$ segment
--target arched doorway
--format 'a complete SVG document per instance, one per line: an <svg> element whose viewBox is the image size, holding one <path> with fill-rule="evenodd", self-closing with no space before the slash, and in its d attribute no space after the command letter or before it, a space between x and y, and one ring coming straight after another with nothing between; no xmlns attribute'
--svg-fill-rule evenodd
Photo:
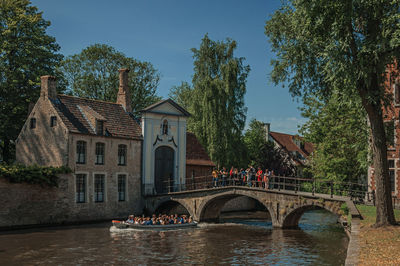
<svg viewBox="0 0 400 266"><path fill-rule="evenodd" d="M174 179L174 150L167 146L159 146L155 151L155 187L157 193L165 193L171 191L174 185L173 181Z"/></svg>

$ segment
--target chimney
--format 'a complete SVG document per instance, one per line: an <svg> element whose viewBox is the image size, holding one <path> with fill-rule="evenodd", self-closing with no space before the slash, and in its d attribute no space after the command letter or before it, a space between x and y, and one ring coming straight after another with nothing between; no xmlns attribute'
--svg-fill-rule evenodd
<svg viewBox="0 0 400 266"><path fill-rule="evenodd" d="M43 98L51 98L53 99L57 97L56 84L56 78L53 76L47 75L45 76L41 76L41 91L40 96Z"/></svg>
<svg viewBox="0 0 400 266"><path fill-rule="evenodd" d="M264 127L266 139L267 141L269 140L270 128L270 123L264 123Z"/></svg>
<svg viewBox="0 0 400 266"><path fill-rule="evenodd" d="M124 108L126 112L130 112L132 111L131 104L130 91L128 85L128 75L129 69L125 68L123 69L119 69L119 89L117 97L117 104L121 104L123 108Z"/></svg>

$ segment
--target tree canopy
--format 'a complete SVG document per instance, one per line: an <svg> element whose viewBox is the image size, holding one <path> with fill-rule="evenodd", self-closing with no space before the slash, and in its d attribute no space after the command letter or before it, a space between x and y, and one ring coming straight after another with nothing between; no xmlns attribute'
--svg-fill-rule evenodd
<svg viewBox="0 0 400 266"><path fill-rule="evenodd" d="M64 74L68 83L68 93L75 96L114 102L116 101L119 83L118 75L119 75L118 69L123 68L129 68L129 87L131 91L132 99L131 107L132 105L133 114L160 100L156 94L156 90L159 83L160 75L150 62L141 62L133 58L125 56L123 53L116 51L113 47L103 44L94 44L84 49L78 54L68 56L62 63L61 70Z"/></svg>
<svg viewBox="0 0 400 266"><path fill-rule="evenodd" d="M169 96L172 99L177 103L188 111L190 112L192 106L193 89L190 85L190 84L186 82L182 82L179 86L174 86L170 89Z"/></svg>
<svg viewBox="0 0 400 266"><path fill-rule="evenodd" d="M387 164L387 151L382 112L382 101L385 97L384 82L388 75L384 75L388 65L392 64L400 55L400 0L386 1L369 0L363 1L349 1L345 0L329 1L307 0L293 0L284 3L282 7L267 21L265 29L273 48L276 53L276 57L272 62L273 67L272 80L277 83L287 83L290 91L294 96L299 96L313 94L326 97L330 97L332 91L337 89L349 102L360 96L361 103L368 117L371 131L373 163L375 170L377 215L376 226L380 226L395 223L392 207L390 185Z"/></svg>
<svg viewBox="0 0 400 266"><path fill-rule="evenodd" d="M312 157L310 170L315 178L329 179L331 180L349 182L363 182L366 180L368 164L368 134L366 114L359 99L351 102L347 101L341 97L340 92L334 91L328 101L326 102L314 96L309 96L304 98L304 106L302 109L302 115L309 119L302 127L300 131L306 140L314 144L314 151Z"/></svg>
<svg viewBox="0 0 400 266"><path fill-rule="evenodd" d="M46 30L51 23L43 19L42 14L36 7L30 5L30 1L26 0L4 0L0 2L0 122L0 144L3 160L9 162L14 159L13 142L17 137L27 117L29 104L36 102L40 94L40 76L45 75L53 75L60 76L56 69L63 56L57 53L60 48L54 37L47 35Z"/></svg>
<svg viewBox="0 0 400 266"><path fill-rule="evenodd" d="M192 116L188 119L188 129L194 133L202 144L206 149L212 160L221 166L240 165L243 161L245 151L242 143L242 133L245 123L247 109L244 104L244 96L246 92L246 82L250 67L244 64L245 57L234 57L234 51L237 45L234 40L228 39L225 41L212 41L206 34L202 40L199 49L192 48L194 63L194 73L192 81L193 87L191 88L187 83L183 83L179 86L172 88L170 95L191 112Z"/></svg>

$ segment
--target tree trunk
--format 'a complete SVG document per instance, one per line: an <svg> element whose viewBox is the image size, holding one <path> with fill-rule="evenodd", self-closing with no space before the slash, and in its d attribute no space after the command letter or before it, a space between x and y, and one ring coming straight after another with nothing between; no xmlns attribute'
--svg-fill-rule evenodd
<svg viewBox="0 0 400 266"><path fill-rule="evenodd" d="M372 149L373 165L375 170L374 179L375 177L376 197L376 222L374 226L377 227L396 224L392 205L390 181L389 176L387 158L387 153L386 136L384 128L381 105L368 102L367 97L362 97L363 104L367 112L371 128L372 142Z"/></svg>

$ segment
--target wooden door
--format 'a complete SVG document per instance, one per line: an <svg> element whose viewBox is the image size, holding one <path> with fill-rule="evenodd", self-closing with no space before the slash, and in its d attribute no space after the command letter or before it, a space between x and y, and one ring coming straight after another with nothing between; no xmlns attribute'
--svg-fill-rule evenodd
<svg viewBox="0 0 400 266"><path fill-rule="evenodd" d="M173 190L174 168L174 151L172 148L165 146L160 146L155 151L155 186L157 194L169 192Z"/></svg>

